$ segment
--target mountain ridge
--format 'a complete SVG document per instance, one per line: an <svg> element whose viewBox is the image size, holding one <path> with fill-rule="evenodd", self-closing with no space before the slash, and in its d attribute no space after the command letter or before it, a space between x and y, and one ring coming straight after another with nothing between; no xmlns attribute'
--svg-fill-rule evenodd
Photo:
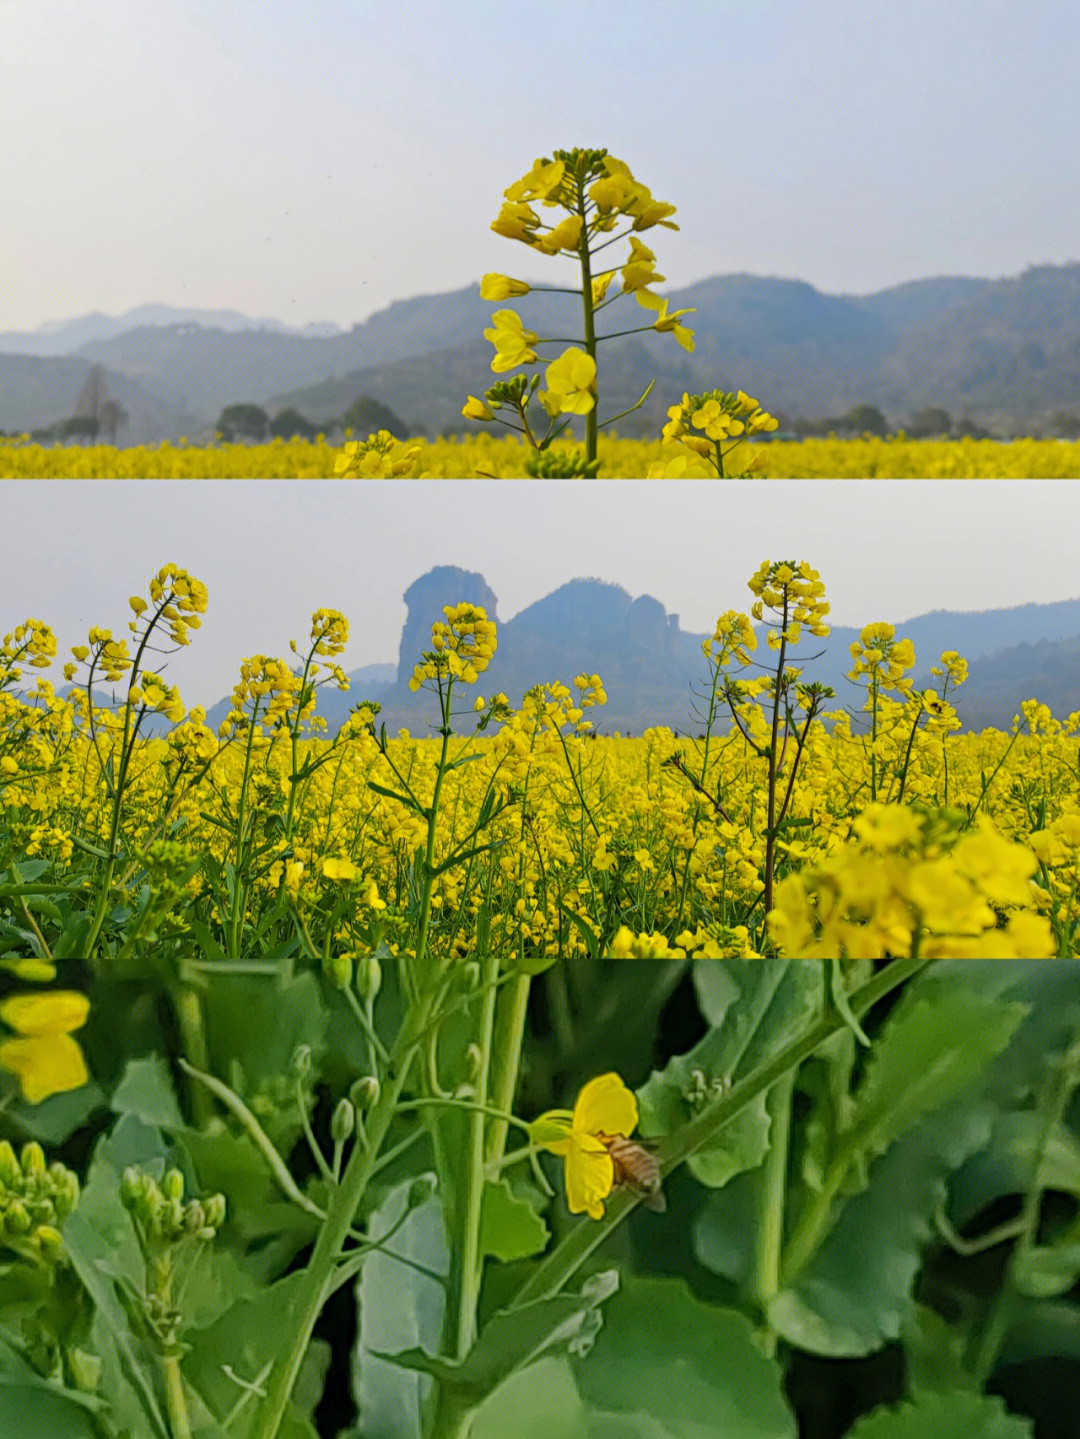
<svg viewBox="0 0 1080 1439"><path fill-rule="evenodd" d="M1030 433L1080 396L1080 264L1030 266L1019 276L991 279L941 275L858 296L824 294L806 281L742 274L713 276L664 294L672 309L691 308L696 349L688 354L667 337L643 332L609 340L603 351L601 420L633 404L653 377L657 385L643 406L620 422L619 434L654 437L683 389L744 388L772 412L798 419L842 414L857 404L877 404L895 430L917 409L938 405L960 419L1003 433ZM197 311L142 305L119 319L93 315L50 323L51 331L0 333L0 430L19 433L71 416L79 388L69 367L101 365L112 391L126 406L122 386L138 386L159 413L153 438L209 438L221 409L231 403L256 402L271 411L294 405L316 424L339 417L361 393L388 405L419 434L460 433L477 427L459 414L467 393L479 394L493 382L490 345L481 336L498 304L481 300L478 283L459 290L397 300L346 330L332 323L295 329L279 321L254 321L236 311ZM574 334L581 328L577 296L538 290L514 303L527 326L542 334ZM650 320L639 306L621 301L617 314L598 313L600 334ZM58 346L64 334L81 342L64 354L39 354L42 345ZM217 318L222 325L207 328L192 316ZM133 424L122 440L138 441Z"/></svg>

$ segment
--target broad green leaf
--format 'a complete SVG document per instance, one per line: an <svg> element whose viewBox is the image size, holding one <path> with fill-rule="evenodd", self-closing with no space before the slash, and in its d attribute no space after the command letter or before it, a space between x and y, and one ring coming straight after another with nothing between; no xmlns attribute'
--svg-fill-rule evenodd
<svg viewBox="0 0 1080 1439"><path fill-rule="evenodd" d="M912 1402L886 1409L882 1408L860 1418L847 1432L846 1439L1031 1439L1034 1433L1031 1421L1008 1413L1002 1400L996 1396L963 1393L947 1395L925 1393Z"/></svg>
<svg viewBox="0 0 1080 1439"><path fill-rule="evenodd" d="M238 1062L249 1088L270 1077L291 1073L292 1056L300 1045L309 1045L317 1065L325 1044L327 1017L316 976L305 972L283 987L276 980L231 976L213 976L204 1006L213 1071L231 1082L230 1065Z"/></svg>
<svg viewBox="0 0 1080 1439"><path fill-rule="evenodd" d="M563 1294L497 1312L483 1328L474 1347L460 1364L441 1359L420 1348L383 1356L401 1365L438 1378L441 1384L455 1391L464 1402L476 1405L516 1371L526 1368L551 1351L587 1352L602 1324L600 1307L616 1291L619 1281L616 1271L603 1271L586 1279L579 1294Z"/></svg>
<svg viewBox="0 0 1080 1439"><path fill-rule="evenodd" d="M868 1187L832 1214L832 1226L792 1284L775 1295L767 1310L773 1330L796 1347L832 1357L864 1356L898 1338L913 1309L913 1287L920 1267L922 1250L934 1235L930 1220L945 1193L947 1178L963 1159L986 1143L990 1130L990 1116L986 1106L952 1107L926 1121L899 1140L870 1169Z"/></svg>
<svg viewBox="0 0 1080 1439"><path fill-rule="evenodd" d="M958 1173L950 1187L948 1211L952 1224L964 1229L982 1210L1001 1197L1024 1194L1034 1181L1039 1149L1043 1148L1042 1163L1037 1167L1041 1187L1080 1197L1080 1142L1072 1132L1062 1125L1056 1125L1045 1135L1046 1119L1035 1110L1020 1110L997 1115L990 1143L985 1150L971 1158Z"/></svg>
<svg viewBox="0 0 1080 1439"><path fill-rule="evenodd" d="M884 1153L893 1142L914 1127L921 1118L953 1100L984 1071L992 1059L1007 1046L1027 1010L1025 1006L995 999L954 980L925 984L903 995L877 1036L856 1094L849 1127L840 1135L823 1187L847 1185L874 1156Z"/></svg>
<svg viewBox="0 0 1080 1439"><path fill-rule="evenodd" d="M1015 1306L1010 1326L1003 1343L999 1358L1000 1365L1017 1365L1046 1358L1060 1358L1080 1362L1080 1305L1063 1301L1021 1300Z"/></svg>
<svg viewBox="0 0 1080 1439"><path fill-rule="evenodd" d="M516 1372L479 1406L469 1433L470 1439L576 1439L592 1439L593 1433L585 1407L579 1395L568 1359L548 1355L527 1368Z"/></svg>
<svg viewBox="0 0 1080 1439"><path fill-rule="evenodd" d="M549 1237L548 1227L527 1199L514 1196L508 1181L504 1180L486 1183L483 1192L480 1231L480 1256L489 1255L503 1262L526 1258L543 1250Z"/></svg>
<svg viewBox="0 0 1080 1439"><path fill-rule="evenodd" d="M234 1303L212 1325L184 1336L190 1347L182 1362L183 1377L210 1414L222 1425L244 1397L243 1384L264 1386L270 1366L280 1353L281 1343L306 1276L297 1271ZM238 1416L229 1426L229 1434L242 1439L255 1414L251 1402L241 1406ZM292 1432L298 1437L316 1432L300 1421L299 1411L294 1408ZM314 1355L317 1369L325 1364L325 1352L320 1350ZM312 1384L305 1383L306 1396L311 1399Z"/></svg>
<svg viewBox="0 0 1080 1439"><path fill-rule="evenodd" d="M771 960L727 960L698 962L692 969L701 1007L712 1028L690 1053L674 1058L662 1072L654 1073L638 1093L641 1134L652 1136L673 1133L697 1112L698 1103L706 1102L716 1083L724 1084L749 1073L770 1059L815 1017L821 998L821 970L815 961ZM706 1187L721 1188L736 1174L760 1164L768 1148L769 1128L765 1094L761 1094L716 1135L715 1140L688 1160L689 1171Z"/></svg>
<svg viewBox="0 0 1080 1439"><path fill-rule="evenodd" d="M111 1099L111 1108L118 1114L132 1114L148 1125L155 1125L167 1130L176 1130L182 1126L183 1121L176 1098L168 1065L159 1055L129 1061L120 1082Z"/></svg>
<svg viewBox="0 0 1080 1439"><path fill-rule="evenodd" d="M636 1439L712 1439L728 1435L742 1439L795 1439L796 1423L784 1395L782 1370L755 1343L751 1323L737 1312L708 1305L693 1297L682 1279L625 1277L619 1293L605 1306L604 1321L592 1352L574 1364L579 1390L590 1414L589 1436L632 1436Z"/></svg>
<svg viewBox="0 0 1080 1439"><path fill-rule="evenodd" d="M1014 1273L1014 1281L1019 1292L1033 1299L1055 1298L1070 1292L1080 1276L1080 1241L1055 1245L1037 1246L1018 1255Z"/></svg>
<svg viewBox="0 0 1080 1439"><path fill-rule="evenodd" d="M903 1322L902 1331L907 1389L914 1396L927 1392L946 1394L967 1390L978 1392L978 1379L966 1368L965 1359L969 1336L967 1324L951 1324L935 1310L923 1304L914 1304Z"/></svg>
<svg viewBox="0 0 1080 1439"><path fill-rule="evenodd" d="M440 1341L446 1292L436 1276L447 1273L448 1262L440 1202L435 1195L407 1213L411 1179L394 1188L369 1219L368 1232L376 1241L404 1220L387 1241L387 1252L373 1251L366 1258L356 1286L359 1331L352 1364L352 1385L364 1439L420 1439L421 1407L430 1387L430 1379L379 1356L417 1346L434 1353ZM411 1266L421 1265L429 1274Z"/></svg>

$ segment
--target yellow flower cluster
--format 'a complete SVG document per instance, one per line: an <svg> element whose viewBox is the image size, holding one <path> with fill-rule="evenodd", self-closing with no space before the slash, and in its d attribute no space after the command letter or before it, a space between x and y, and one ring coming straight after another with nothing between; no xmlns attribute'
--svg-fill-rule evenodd
<svg viewBox="0 0 1080 1439"><path fill-rule="evenodd" d="M1056 955L1049 919L1035 912L1039 897L1032 881L1038 864L1031 847L1003 837L989 820L981 816L974 832L957 835L959 816L947 811L918 812L902 805L871 804L854 820L854 839L815 866L782 880L768 918L769 932L783 954L807 958L843 957L876 959L898 954L916 954L930 958L1047 958Z"/></svg>
<svg viewBox="0 0 1080 1439"><path fill-rule="evenodd" d="M455 677L467 683L475 683L480 672L486 669L497 647L497 627L494 621L488 621L485 608L465 603L442 608L447 622L435 622L432 631L432 648L415 668L409 682L409 689L416 693L426 681Z"/></svg>

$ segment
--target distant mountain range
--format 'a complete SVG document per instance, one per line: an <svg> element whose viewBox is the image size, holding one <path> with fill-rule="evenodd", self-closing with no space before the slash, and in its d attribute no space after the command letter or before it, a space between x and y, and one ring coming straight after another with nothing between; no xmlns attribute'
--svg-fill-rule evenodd
<svg viewBox="0 0 1080 1439"><path fill-rule="evenodd" d="M826 295L805 282L745 275L716 276L667 295L671 309L695 309L686 322L697 334L694 353L684 352L668 335L626 335L602 347L602 420L633 404L652 378L657 386L641 409L619 421L618 432L630 436L656 436L682 391L742 388L788 419L840 416L857 404L875 404L898 429L919 409L935 406L999 434L1027 434L1047 427L1055 414L1080 404L1080 262L1030 268L1018 277L995 280L955 277L912 282L865 296ZM117 318L96 314L40 326L36 331L0 333L0 429L10 434L46 427L71 416L91 365L102 366L109 393L129 412L121 443L208 438L223 407L244 401L259 404L271 414L292 404L317 425L336 419L362 394L382 402L400 415L411 434L432 436L476 428L459 415L467 393L480 394L493 382L491 346L481 337L499 304L483 301L477 284L462 290L399 301L346 331L331 323L297 328L228 311L202 311L147 304ZM577 335L582 323L577 297L538 291L508 304L540 335ZM648 322L647 313L628 298L598 316L599 333Z"/></svg>
<svg viewBox="0 0 1080 1439"><path fill-rule="evenodd" d="M589 714L598 733L639 734L649 727L665 726L684 734L699 734L708 672L700 649L704 635L682 631L678 618L650 595L632 597L622 586L593 579L574 579L498 626L498 650L476 686L461 692L460 710L469 711L477 692L487 697L502 691L515 709L529 687L559 681L571 687L575 675L599 673L609 701ZM949 695L965 730L1009 729L1024 700L1037 699L1061 722L1080 710L1080 598L1060 602L978 612L935 611L895 624L897 638L911 638L916 654L914 686L941 691L942 681L929 673L944 651L957 651L969 662L969 680ZM436 701L427 689L412 693L407 684L421 653L430 647L431 627L447 603L483 604L489 616L498 619L498 600L480 573L440 565L415 581L404 593L407 611L396 663L369 664L350 672L349 692L328 684L319 690L318 711L332 736L361 700L378 700L389 735L405 727L418 736L430 732L437 722ZM827 683L836 693L826 710L849 709L857 728L866 690L847 681L851 645L862 627L835 627L823 641L805 634L788 661L802 670L802 681ZM207 710L207 723L216 731L231 707L227 695ZM160 735L171 727L163 717L152 716L143 732ZM753 658L767 667L771 653L761 640ZM889 618L868 613L864 624ZM467 713L458 723L466 730L473 718ZM188 704L205 698L184 692Z"/></svg>
<svg viewBox="0 0 1080 1439"><path fill-rule="evenodd" d="M580 672L601 674L609 702L589 715L599 732L637 733L661 724L684 733L699 733L706 669L700 646L705 636L682 631L678 617L649 595L633 598L623 587L592 579L577 578L500 624L497 654L462 707L466 709L477 691L487 697L502 690L515 708L526 690L538 683L571 683ZM910 637L916 652L915 685L941 690L941 681L929 674L943 651L956 650L969 661L969 681L949 695L966 729L1008 728L1023 699L1038 698L1061 721L1080 709L1080 598L1056 603L973 613L935 611L896 625L898 638ZM390 735L403 726L420 735L436 722L435 702L428 692L411 693L407 682L422 651L430 647L431 626L447 603L481 603L497 619L498 601L482 575L453 567L437 567L411 584L404 596L408 609L396 666L373 665L354 672L349 693L328 686L320 692L319 709L334 734L355 704L364 699L378 700ZM837 626L824 641L806 636L790 657L803 671L803 680L830 684L837 694L829 709L862 705L865 693L844 678L851 666L850 644L859 638L859 628ZM229 709L224 699L208 713L208 723L215 729ZM762 643L754 658L766 663L770 653ZM869 614L866 623L886 616Z"/></svg>

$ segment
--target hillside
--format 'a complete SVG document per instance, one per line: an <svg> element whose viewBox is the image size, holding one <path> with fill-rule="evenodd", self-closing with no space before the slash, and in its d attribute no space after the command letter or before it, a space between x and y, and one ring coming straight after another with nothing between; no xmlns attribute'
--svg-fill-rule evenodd
<svg viewBox="0 0 1080 1439"><path fill-rule="evenodd" d="M933 405L995 432L1025 434L1048 427L1056 411L1076 408L1080 387L1080 264L1032 267L1019 276L997 280L945 277L903 284L868 296L827 295L800 281L744 275L715 276L667 295L673 310L691 308L697 348L688 355L668 337L645 333L616 338L603 348L603 419L633 404L653 377L657 386L643 408L618 423L622 435L655 435L683 389L742 388L788 419L841 415L860 402L879 406L894 430L906 424L914 410ZM293 404L318 425L335 418L362 393L391 406L419 435L464 430L460 410L467 393L479 394L493 381L490 346L481 336L498 304L482 301L476 284L460 291L401 300L346 331L329 324L296 330L236 314L141 307L120 322L97 314L32 332L0 334L0 429L10 432L51 424L70 415L81 383L92 364L103 365L111 391L127 406L125 386L159 414L157 439L207 436L224 405L250 400L273 412ZM536 291L515 303L527 326L544 335L574 335L581 327L576 297ZM627 298L599 314L600 335L648 321L647 313ZM136 439L134 423L121 439Z"/></svg>
<svg viewBox="0 0 1080 1439"><path fill-rule="evenodd" d="M499 625L499 649L475 689L485 697L502 690L515 707L530 686L558 681L570 686L577 673L601 674L609 702L591 716L599 732L639 733L658 724L690 734L700 731L706 670L699 647L704 636L681 630L678 617L649 595L633 597L622 586L577 578ZM896 625L898 637L911 637L916 651L915 683L920 688L941 686L929 672L943 650L956 650L969 660L970 679L952 695L965 729L1008 728L1023 699L1038 698L1061 720L1080 709L1080 604L1080 600L975 613L935 611ZM328 686L320 695L320 710L333 734L360 699L378 699L389 734L403 727L423 735L436 722L435 702L428 692L411 693L407 683L420 653L430 645L431 625L449 599L485 605L490 617L498 618L498 600L481 574L443 565L418 578L404 593L408 611L396 666L370 666L354 673L352 690L343 694ZM824 641L807 640L791 658L802 668L804 680L831 684L837 696L828 708L861 707L866 691L845 679L858 629L838 626ZM210 724L218 724L227 707L224 703L210 712ZM755 657L763 662L768 653L762 645Z"/></svg>

